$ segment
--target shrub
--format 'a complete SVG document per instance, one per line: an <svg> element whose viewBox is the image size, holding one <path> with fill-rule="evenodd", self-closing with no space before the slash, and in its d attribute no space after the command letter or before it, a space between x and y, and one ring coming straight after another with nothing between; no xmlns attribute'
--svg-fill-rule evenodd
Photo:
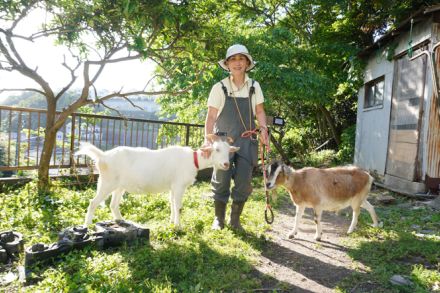
<svg viewBox="0 0 440 293"><path fill-rule="evenodd" d="M6 158L6 154L4 145L2 144L0 144L0 165L7 166ZM12 171L0 171L0 177L11 177L13 173Z"/></svg>
<svg viewBox="0 0 440 293"><path fill-rule="evenodd" d="M326 149L328 150L314 151L312 152L307 155L305 160L305 164L306 166L317 167L330 167L335 162L337 157L335 151L330 149Z"/></svg>
<svg viewBox="0 0 440 293"><path fill-rule="evenodd" d="M356 125L352 125L344 130L341 136L341 143L339 147L339 150L336 156L339 164L349 164L353 163L355 147Z"/></svg>
<svg viewBox="0 0 440 293"><path fill-rule="evenodd" d="M282 143L282 147L286 154L290 160L304 164L308 155L307 154L312 151L311 146L312 145L308 138L313 137L313 134L310 128L306 127L293 127L288 130L283 138Z"/></svg>

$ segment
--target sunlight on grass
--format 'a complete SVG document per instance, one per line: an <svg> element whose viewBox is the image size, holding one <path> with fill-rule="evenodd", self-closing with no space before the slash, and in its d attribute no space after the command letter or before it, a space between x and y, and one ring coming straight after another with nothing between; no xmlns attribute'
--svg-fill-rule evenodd
<svg viewBox="0 0 440 293"><path fill-rule="evenodd" d="M179 230L169 223L170 209L168 199L168 194L126 195L121 205L121 212L127 220L143 224L151 229L150 245L124 246L119 248L100 251L87 249L70 253L51 266L44 265L33 269L33 277L40 276L34 284L21 288L25 291L76 291L99 292L143 291L158 292L194 292L194 290L230 290L234 288L257 288L261 281L252 275L252 265L261 251L265 240L264 233L268 226L264 222L264 198L261 190L256 190L254 197L246 205L242 218L247 233L237 233L228 228L221 231L214 231L210 229L214 214L212 200L206 197L210 189L209 183L198 183L188 189L184 198L181 219L183 227ZM1 198L1 211L4 218L0 223L0 230L14 229L26 235L26 246L38 242L50 243L57 241L57 233L70 226L82 224L88 203L95 193L94 189L70 190L56 184L53 193L46 195L37 195L35 183L31 183L21 190L12 192ZM111 215L107 200L106 205L97 208L94 221L111 220Z"/></svg>
<svg viewBox="0 0 440 293"><path fill-rule="evenodd" d="M382 229L363 225L369 221L368 215L364 214L360 217L361 228L343 241L344 245L348 247L348 254L355 260L360 262L366 267L368 274L360 273L352 276L343 282L339 288L341 292L347 292L342 288L350 288L354 282L367 285L374 288L374 292L430 292L435 285L440 283L439 265L440 255L440 242L438 238L430 237L420 238L415 235L415 229L432 229L433 235L439 235L439 230L434 228L439 223L432 221L436 217L434 212L423 206L402 209L395 206L376 207L380 219L385 223ZM412 282L412 286L406 287L392 285L389 280L394 275L406 276Z"/></svg>
<svg viewBox="0 0 440 293"><path fill-rule="evenodd" d="M35 266L32 271L34 282L26 287L15 281L11 286L25 292L45 291L54 292L202 292L211 291L252 290L260 288L265 276L256 274L254 267L271 237L266 233L270 226L264 221L265 195L260 178L254 178L254 193L246 204L242 217L246 233L236 233L228 227L220 231L214 231L210 228L214 216L213 201L209 198L210 184L205 182L197 183L188 189L184 198L181 216L182 228L178 229L169 223L170 208L167 194L125 195L120 209L126 219L150 227L150 244L146 245L125 246L99 251L88 248L70 253L52 265ZM358 228L353 234L341 240L353 262L356 272L340 283L336 290L340 292L349 292L356 283L357 288L378 292L400 292L401 288L390 285L389 278L395 274L406 276L413 282L409 292L423 292L432 291L440 284L438 238L417 236L418 232L426 230L433 231L430 235L439 236L439 216L424 207L402 209L396 206L376 207L380 219L384 224L384 228L373 228L368 214L364 212L360 215ZM96 194L94 188L82 188L68 189L57 183L50 194L37 194L35 183L31 183L22 188L0 195L0 230L14 230L25 234L26 246L39 242L50 244L57 241L58 232L70 226L81 225L90 199ZM97 209L94 221L111 220L111 215L108 201ZM287 204L292 205L286 192L279 191L278 201L273 206L277 221L277 208ZM317 242L315 249L319 250L322 244ZM15 265L24 263L22 257ZM229 219L230 205L228 205L227 220Z"/></svg>

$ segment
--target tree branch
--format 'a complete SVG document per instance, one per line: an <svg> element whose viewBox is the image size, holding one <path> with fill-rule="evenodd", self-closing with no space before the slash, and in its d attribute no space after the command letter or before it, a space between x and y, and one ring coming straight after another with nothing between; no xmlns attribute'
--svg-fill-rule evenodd
<svg viewBox="0 0 440 293"><path fill-rule="evenodd" d="M45 93L44 92L34 88L18 88L14 89L13 88L9 89L0 89L0 93L6 92L19 91L27 91L36 92L44 96L45 96Z"/></svg>
<svg viewBox="0 0 440 293"><path fill-rule="evenodd" d="M40 85L45 93L46 99L54 96L53 92L49 85L36 71L29 68L25 63L18 52L13 41L12 40L10 31L7 31L0 29L0 32L3 32L5 34L9 49L8 49L0 38L0 50L3 54L11 66L11 71L15 70L35 81L36 83Z"/></svg>
<svg viewBox="0 0 440 293"><path fill-rule="evenodd" d="M132 106L132 107L140 109L140 110L144 111L145 110L141 107L133 103L128 97L124 96L122 96L123 99L129 102Z"/></svg>
<svg viewBox="0 0 440 293"><path fill-rule="evenodd" d="M165 79L165 76L157 74L156 74L148 80L143 90L146 90L147 89L149 84L156 78L159 77L164 77Z"/></svg>
<svg viewBox="0 0 440 293"><path fill-rule="evenodd" d="M105 59L98 61L86 61L88 64L95 65L109 64L116 63L124 61L128 61L138 59L142 57L140 54L136 54L138 55L132 55L124 57L113 59Z"/></svg>
<svg viewBox="0 0 440 293"><path fill-rule="evenodd" d="M70 82L65 86L62 88L60 92L56 95L55 99L58 100L73 84L76 81L77 77L76 75L75 77L75 72L79 67L81 64L81 63L78 58L78 62L77 65L72 69L66 62L66 58L64 54L64 60L62 64L63 68L64 67L70 72L71 78Z"/></svg>
<svg viewBox="0 0 440 293"><path fill-rule="evenodd" d="M125 128L126 127L128 126L128 121L129 119L118 110L109 106L105 104L101 101L102 102L99 102L100 105L101 103L104 107L114 111L122 118L123 118Z"/></svg>
<svg viewBox="0 0 440 293"><path fill-rule="evenodd" d="M20 14L13 22L11 28L10 26L10 31L14 30L15 28L22 19L27 16L30 10L34 8L33 6L37 4L38 2L38 0L35 0L28 3L27 4L24 9Z"/></svg>

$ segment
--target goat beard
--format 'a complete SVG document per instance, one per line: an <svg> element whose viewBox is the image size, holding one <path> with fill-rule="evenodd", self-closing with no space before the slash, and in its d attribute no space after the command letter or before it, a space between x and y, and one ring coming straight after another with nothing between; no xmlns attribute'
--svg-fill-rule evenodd
<svg viewBox="0 0 440 293"><path fill-rule="evenodd" d="M213 172L214 176L212 176L212 178L211 182L214 183L218 184L219 183L216 178L217 171L218 169L216 165L214 165L213 168Z"/></svg>

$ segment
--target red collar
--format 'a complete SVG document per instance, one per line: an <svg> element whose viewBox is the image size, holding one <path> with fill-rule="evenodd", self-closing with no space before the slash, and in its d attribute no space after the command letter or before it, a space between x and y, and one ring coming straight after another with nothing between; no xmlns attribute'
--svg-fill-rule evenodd
<svg viewBox="0 0 440 293"><path fill-rule="evenodd" d="M199 169L198 158L198 156L197 151L195 151L193 152L194 164L197 169Z"/></svg>

